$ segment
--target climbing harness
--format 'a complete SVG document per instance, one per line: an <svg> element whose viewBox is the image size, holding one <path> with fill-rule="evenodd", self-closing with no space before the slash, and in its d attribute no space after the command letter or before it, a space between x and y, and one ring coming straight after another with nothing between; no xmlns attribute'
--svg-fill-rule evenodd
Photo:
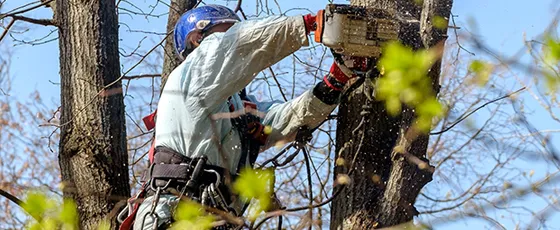
<svg viewBox="0 0 560 230"><path fill-rule="evenodd" d="M150 211L141 217L142 227L149 216L153 221L154 230L172 223L156 223L159 219L156 210L160 196L164 194L175 194L179 196L179 200L184 196L206 206L225 211L237 216L241 215L246 208L247 204L239 210L229 206L233 199L228 187L224 182L234 180L237 175L230 175L228 170L224 168L207 164L207 157L191 159L167 147L155 146L153 142L148 154L151 165L143 177L142 189L135 197L128 200L127 205L118 216L121 230L131 229L140 204L137 202L151 195L153 200L151 204ZM250 113L246 113L231 119L232 124L239 133L241 138L241 157L237 170L247 166L252 166L255 162L261 146L265 144L268 137L265 126L260 123L260 118ZM243 102L244 109L247 108L256 110L256 104L250 102L244 89L238 94ZM156 111L142 119L146 127L151 131L155 126ZM227 101L230 106L230 112L234 112L235 108L231 102L231 98Z"/></svg>

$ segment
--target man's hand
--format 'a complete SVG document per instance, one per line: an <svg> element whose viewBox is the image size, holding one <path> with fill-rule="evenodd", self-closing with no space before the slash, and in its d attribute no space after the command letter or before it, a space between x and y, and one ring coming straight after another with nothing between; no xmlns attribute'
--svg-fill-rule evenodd
<svg viewBox="0 0 560 230"><path fill-rule="evenodd" d="M351 70L343 64L340 64L335 61L331 66L329 73L329 75L330 75L335 78L338 82L345 84L349 79L353 77L353 73L352 70Z"/></svg>
<svg viewBox="0 0 560 230"><path fill-rule="evenodd" d="M351 78L356 77L356 71L362 72L367 70L367 59L360 57L350 57L342 56L342 63L335 61L332 65L329 73L338 81L341 83L345 83Z"/></svg>

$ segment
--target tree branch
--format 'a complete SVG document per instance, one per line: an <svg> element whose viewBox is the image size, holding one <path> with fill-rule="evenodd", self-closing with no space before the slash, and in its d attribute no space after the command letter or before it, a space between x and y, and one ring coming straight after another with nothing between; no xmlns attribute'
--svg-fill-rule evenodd
<svg viewBox="0 0 560 230"><path fill-rule="evenodd" d="M0 42L2 41L4 37L8 34L9 29L12 27L16 20L17 19L12 19L12 21L10 21L10 22L6 27L4 31L0 36Z"/></svg>
<svg viewBox="0 0 560 230"><path fill-rule="evenodd" d="M24 202L18 198L13 195L2 189L0 189L0 195L5 197L9 200L20 206L22 206Z"/></svg>
<svg viewBox="0 0 560 230"><path fill-rule="evenodd" d="M488 105L500 100L510 97L513 95L518 93L526 89L526 87L523 87L513 92L500 97L487 102L470 112L463 116L462 116L455 122L448 127L444 128L442 128L442 130L435 132L431 132L430 135L438 135L444 133L448 131L474 113Z"/></svg>
<svg viewBox="0 0 560 230"><path fill-rule="evenodd" d="M24 202L15 196L2 189L0 189L0 195L5 197L9 200L13 202L19 206L23 209L25 210L23 206L26 203ZM39 222L39 220L34 216L28 213L32 218Z"/></svg>
<svg viewBox="0 0 560 230"><path fill-rule="evenodd" d="M55 20L49 19L38 19L30 18L22 16L16 15L8 15L11 17L15 20L19 20L35 24L46 26L57 26L54 21Z"/></svg>
<svg viewBox="0 0 560 230"><path fill-rule="evenodd" d="M40 4L29 8L14 12L9 12L5 14L1 14L0 17L0 19L2 19L9 16L16 16L14 15L25 13L38 8L42 6L47 6L52 2L55 0L48 0L46 1L45 1ZM19 7L15 9L18 9L22 7Z"/></svg>
<svg viewBox="0 0 560 230"><path fill-rule="evenodd" d="M152 78L161 77L161 74L142 74L140 75L124 76L123 75L122 80L129 80L145 78Z"/></svg>

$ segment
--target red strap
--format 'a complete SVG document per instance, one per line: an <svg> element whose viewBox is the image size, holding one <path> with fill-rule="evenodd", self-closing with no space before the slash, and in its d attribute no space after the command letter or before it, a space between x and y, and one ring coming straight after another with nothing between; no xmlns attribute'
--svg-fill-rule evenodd
<svg viewBox="0 0 560 230"><path fill-rule="evenodd" d="M126 217L122 224L119 226L119 230L130 230L132 229L136 214L138 210L135 205L135 208L132 214Z"/></svg>
<svg viewBox="0 0 560 230"><path fill-rule="evenodd" d="M152 143L148 153L149 161L151 163L155 162L154 161L155 147L155 141L156 140L152 141Z"/></svg>
<svg viewBox="0 0 560 230"><path fill-rule="evenodd" d="M155 126L155 119L157 112L157 108L154 112L147 116L142 119L145 125L148 130L152 130ZM155 146L155 140L154 140L149 150L148 155L150 163L153 163L154 158Z"/></svg>
<svg viewBox="0 0 560 230"><path fill-rule="evenodd" d="M126 217L122 224L119 226L119 230L130 230L134 227L133 226L137 212L138 212L140 204L138 203L137 203L133 205L133 209L130 215ZM157 108L154 112L147 116L142 119L145 125L148 130L152 130L155 126L155 119L157 111ZM148 155L150 163L153 163L154 159L155 147L155 139L152 143L148 153ZM140 192L135 198L143 198L144 196L144 192L146 191L140 191ZM127 201L131 203L131 199L135 199L131 198ZM144 185L141 186L144 187Z"/></svg>
<svg viewBox="0 0 560 230"><path fill-rule="evenodd" d="M145 125L148 130L152 130L155 126L155 119L157 111L157 108L155 111L142 119Z"/></svg>
<svg viewBox="0 0 560 230"><path fill-rule="evenodd" d="M129 216L127 216L123 222L119 227L119 230L131 230L133 226L135 219L137 213L139 209L140 203L134 203L132 212L131 212ZM139 198L144 198L146 194L145 185L146 184L142 184L142 186L141 186L143 189L139 191L139 192L135 197L128 199L128 203L132 203L134 198L134 202L137 202Z"/></svg>

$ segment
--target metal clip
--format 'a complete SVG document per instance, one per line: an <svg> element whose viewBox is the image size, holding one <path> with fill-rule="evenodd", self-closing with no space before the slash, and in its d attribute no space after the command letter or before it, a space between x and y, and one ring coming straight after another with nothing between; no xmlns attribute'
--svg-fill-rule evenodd
<svg viewBox="0 0 560 230"><path fill-rule="evenodd" d="M159 187L155 189L155 194L153 197L153 199L151 205L152 205L150 211L145 214L144 215L142 219L141 226L144 226L145 224L146 217L148 217L148 214L153 220L153 222L152 229L157 230L158 226L158 216L155 211L159 200L162 189L163 188Z"/></svg>
<svg viewBox="0 0 560 230"><path fill-rule="evenodd" d="M119 224L122 224L126 218L128 215L129 217L129 210L131 210L128 206L129 206L127 203L127 208L126 206L121 212L120 211L117 217L117 220Z"/></svg>
<svg viewBox="0 0 560 230"><path fill-rule="evenodd" d="M132 214L133 210L133 205L136 201L137 200L139 195L137 195L137 196L128 200L127 203L126 207L119 213L117 217L117 221L121 224L123 223L126 218Z"/></svg>
<svg viewBox="0 0 560 230"><path fill-rule="evenodd" d="M155 191L151 205L152 205L150 211L143 216L142 221L142 226L144 226L146 218L149 215L153 220L153 222L152 229L157 230L158 228L158 224L159 218L156 212L155 211L160 198L161 192L166 189L168 188L172 181L171 179L167 181L167 183L162 187L157 187L155 184L155 179L151 179L149 183L149 188Z"/></svg>
<svg viewBox="0 0 560 230"><path fill-rule="evenodd" d="M156 180L152 178L150 181L149 186L151 190L152 188L152 190L157 192L157 190L163 190L168 188L172 181L172 179L169 179L166 184L162 187L155 187L158 186L154 183L156 183Z"/></svg>
<svg viewBox="0 0 560 230"><path fill-rule="evenodd" d="M208 192L208 190L207 189L203 189L201 196L201 197L200 201L203 206L211 206L210 202L209 204L210 198Z"/></svg>
<svg viewBox="0 0 560 230"><path fill-rule="evenodd" d="M217 179L215 183L219 186L221 183L221 175L216 171L212 169L204 169L205 172L213 173L215 174Z"/></svg>
<svg viewBox="0 0 560 230"><path fill-rule="evenodd" d="M218 188L214 183L212 183L206 188L208 189L211 196L211 198L214 202L214 204L216 207L225 211L228 211L228 206L223 195Z"/></svg>

